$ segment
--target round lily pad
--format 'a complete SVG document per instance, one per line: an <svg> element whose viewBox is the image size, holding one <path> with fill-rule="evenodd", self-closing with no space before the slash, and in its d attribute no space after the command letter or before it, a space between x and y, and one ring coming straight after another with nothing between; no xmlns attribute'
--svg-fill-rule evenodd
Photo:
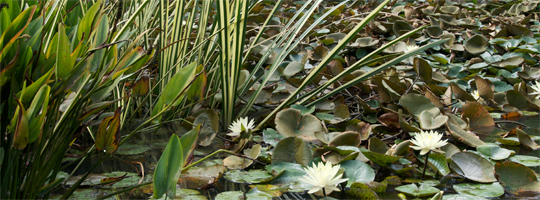
<svg viewBox="0 0 540 200"><path fill-rule="evenodd" d="M497 182L493 182L495 183L487 184L471 183L467 183L457 184L453 185L454 190L461 194L466 194L483 197L498 197L504 194L504 188Z"/></svg>
<svg viewBox="0 0 540 200"><path fill-rule="evenodd" d="M422 197L431 196L439 192L440 190L436 188L431 186L425 187L418 187L416 184L412 183L414 184L405 185L397 187L394 189L400 192L404 193L408 195L418 197Z"/></svg>
<svg viewBox="0 0 540 200"><path fill-rule="evenodd" d="M518 163L519 163L528 167L535 167L540 166L540 158L534 156L520 155L516 155L509 157L508 160L511 161Z"/></svg>
<svg viewBox="0 0 540 200"><path fill-rule="evenodd" d="M306 114L302 115L300 110L290 108L281 111L277 114L275 119L276 129L279 133L287 137L297 136L307 141L312 141L316 140L314 133L317 131L323 131L321 123L316 117L310 114Z"/></svg>
<svg viewBox="0 0 540 200"><path fill-rule="evenodd" d="M343 168L345 172L346 178L349 178L348 182L347 187L351 186L353 182L359 182L366 183L374 180L375 178L375 173L372 167L365 163L357 160L348 160L341 163L340 164L342 168Z"/></svg>
<svg viewBox="0 0 540 200"><path fill-rule="evenodd" d="M476 55L484 53L486 51L489 44L488 40L482 35L478 34L473 36L466 41L464 45L465 50L470 53L474 55Z"/></svg>
<svg viewBox="0 0 540 200"><path fill-rule="evenodd" d="M465 177L471 180L484 183L488 183L497 181L494 175L494 167L489 161L485 159L481 156L471 152L460 152L452 155L452 160L463 173Z"/></svg>
<svg viewBox="0 0 540 200"><path fill-rule="evenodd" d="M270 181L274 178L274 176L265 170L255 169L254 170L246 171L234 170L228 171L226 172L224 177L228 180L237 183L246 183L251 184L262 183Z"/></svg>

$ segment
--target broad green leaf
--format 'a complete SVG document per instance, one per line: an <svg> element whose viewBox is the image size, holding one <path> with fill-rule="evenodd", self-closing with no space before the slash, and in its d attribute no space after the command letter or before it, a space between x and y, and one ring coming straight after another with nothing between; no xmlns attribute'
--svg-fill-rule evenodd
<svg viewBox="0 0 540 200"><path fill-rule="evenodd" d="M46 85L43 85L36 94L28 110L29 124L29 128L28 143L32 143L39 137L41 137L43 130L44 123L47 115L49 100L50 86Z"/></svg>
<svg viewBox="0 0 540 200"><path fill-rule="evenodd" d="M348 160L340 163L341 168L343 168L345 172L345 177L343 178L349 178L348 182L347 187L351 187L351 185L355 182L360 182L365 183L376 180L375 179L375 172L372 167L365 163L357 160Z"/></svg>
<svg viewBox="0 0 540 200"><path fill-rule="evenodd" d="M461 152L453 155L452 158L452 162L456 164L459 168L465 177L476 182L487 183L495 182L497 180L494 175L494 166L490 162L479 155L471 152Z"/></svg>
<svg viewBox="0 0 540 200"><path fill-rule="evenodd" d="M511 161L524 165L528 167L535 167L540 166L540 158L533 156L519 155L515 155L510 157L509 156L508 160Z"/></svg>
<svg viewBox="0 0 540 200"><path fill-rule="evenodd" d="M57 43L56 60L57 64L56 69L56 74L57 78L61 79L65 79L69 76L72 71L75 61L76 60L71 57L70 44L68 37L66 34L64 25L60 23L58 25L58 38L57 36L58 41Z"/></svg>
<svg viewBox="0 0 540 200"><path fill-rule="evenodd" d="M272 157L272 165L280 162L284 162L297 163L307 167L312 158L312 153L310 148L308 144L302 139L298 137L289 137L280 141L276 146L273 152Z"/></svg>
<svg viewBox="0 0 540 200"><path fill-rule="evenodd" d="M288 108L279 112L276 116L275 122L276 126L276 130L281 134L287 137L297 136L307 141L312 141L316 140L314 133L318 131L323 131L321 123L316 117L310 114L301 115L301 111L292 108Z"/></svg>
<svg viewBox="0 0 540 200"><path fill-rule="evenodd" d="M14 20L12 20L8 27L4 30L0 38L0 63L7 54L13 44L18 40L20 36L31 21L37 6L31 6L18 15Z"/></svg>
<svg viewBox="0 0 540 200"><path fill-rule="evenodd" d="M187 90L187 88L193 79L195 75L195 70L197 66L197 62L192 62L192 63L180 69L169 81L162 91L162 93L157 102L152 112L152 116L156 115L169 105L174 106L179 105L182 101L185 95L183 95ZM153 122L157 123L161 119L161 115Z"/></svg>
<svg viewBox="0 0 540 200"><path fill-rule="evenodd" d="M77 40L79 41L83 39L83 35L85 40L88 40L91 34L91 30L93 29L93 24L96 18L97 13L99 13L101 9L102 5L102 0L99 0L93 4L86 12L84 16L81 20L78 25L77 34Z"/></svg>
<svg viewBox="0 0 540 200"><path fill-rule="evenodd" d="M432 186L424 187L418 187L416 184L412 183L414 184L405 185L397 187L394 189L400 192L402 192L408 195L416 197L422 197L431 196L439 192L440 190Z"/></svg>
<svg viewBox="0 0 540 200"><path fill-rule="evenodd" d="M506 191L514 195L530 195L534 194L538 195L540 192L540 182L537 177L535 172L529 168L521 164L516 163L509 161L498 163L495 166L495 172L498 176L499 182L502 184Z"/></svg>
<svg viewBox="0 0 540 200"><path fill-rule="evenodd" d="M153 198L161 198L165 194L171 198L175 198L177 181L181 173L185 158L183 157L184 153L181 142L177 135L173 134L170 139L165 149L158 162L154 172L153 191Z"/></svg>
<svg viewBox="0 0 540 200"><path fill-rule="evenodd" d="M193 155L195 147L196 147L199 134L201 130L201 125L198 125L191 130L180 137L180 142L182 146L183 150L183 159L184 157L183 163L187 164L190 157Z"/></svg>
<svg viewBox="0 0 540 200"><path fill-rule="evenodd" d="M497 182L495 182L490 184L468 183L454 184L453 187L455 191L461 194L466 194L475 196L486 197L498 197L504 195L504 188Z"/></svg>

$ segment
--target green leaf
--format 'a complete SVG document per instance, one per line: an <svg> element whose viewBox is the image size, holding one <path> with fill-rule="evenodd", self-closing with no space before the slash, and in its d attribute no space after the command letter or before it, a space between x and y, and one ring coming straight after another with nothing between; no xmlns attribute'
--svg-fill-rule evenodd
<svg viewBox="0 0 540 200"><path fill-rule="evenodd" d="M514 153L516 153L512 151L504 148L501 148L499 145L491 143L487 143L489 144L479 146L477 147L477 151L483 155L488 156L490 159L495 160L503 160L507 158Z"/></svg>
<svg viewBox="0 0 540 200"><path fill-rule="evenodd" d="M0 61L3 61L8 52L13 44L18 40L20 36L31 21L37 6L32 6L26 9L15 18L11 22L7 28L3 32L0 38Z"/></svg>
<svg viewBox="0 0 540 200"><path fill-rule="evenodd" d="M258 169L254 169L249 171L235 170L228 171L224 174L224 178L232 182L238 183L242 183L255 184L268 182L274 179L275 177L271 174L265 170Z"/></svg>
<svg viewBox="0 0 540 200"><path fill-rule="evenodd" d="M152 112L152 116L156 116L160 112L167 106L170 105L175 106L179 105L182 101L185 95L182 95L193 79L195 75L195 70L197 66L197 62L193 62L188 65L180 69L169 81L162 91L162 93L157 102ZM153 123L157 123L161 118L160 115Z"/></svg>
<svg viewBox="0 0 540 200"><path fill-rule="evenodd" d="M467 178L477 182L488 183L497 181L494 175L494 167L489 161L485 159L481 156L471 152L461 152L453 155L452 160L463 174Z"/></svg>
<svg viewBox="0 0 540 200"><path fill-rule="evenodd" d="M283 162L297 163L307 167L312 158L312 154L311 150L309 146L305 141L298 137L288 137L279 142L276 146L273 152L272 157L272 164Z"/></svg>
<svg viewBox="0 0 540 200"><path fill-rule="evenodd" d="M510 161L506 161L501 163L497 163L495 166L495 172L498 176L499 181L504 187L506 191L514 195L538 195L540 192L540 182L537 177L535 172L529 168L521 164L515 163Z"/></svg>
<svg viewBox="0 0 540 200"><path fill-rule="evenodd" d="M188 160L194 152L200 132L201 132L201 125L197 125L196 127L191 130L180 137L180 142L183 149L182 153L184 158L183 163L188 163Z"/></svg>
<svg viewBox="0 0 540 200"><path fill-rule="evenodd" d="M281 134L287 137L297 136L307 141L312 141L316 140L314 133L318 131L323 131L322 125L318 119L314 116L310 114L301 115L301 111L292 108L288 108L279 112L276 116L275 121L276 126L276 130Z"/></svg>
<svg viewBox="0 0 540 200"><path fill-rule="evenodd" d="M416 184L412 183L414 184L405 185L397 187L394 189L400 192L402 192L408 195L418 197L422 197L431 196L439 192L440 190L434 187L430 186L426 187L422 187L421 185L420 189Z"/></svg>
<svg viewBox="0 0 540 200"><path fill-rule="evenodd" d="M89 40L88 39L91 34L91 30L93 29L93 22L95 21L97 13L101 10L102 3L102 0L99 0L96 2L88 9L78 25L77 34L77 39L78 41L82 40L84 34L84 36L85 40Z"/></svg>
<svg viewBox="0 0 540 200"><path fill-rule="evenodd" d="M22 104L19 100L20 99L16 99L18 106L16 110L16 125L13 138L13 146L14 148L19 150L23 149L27 146L28 142L29 132L28 121L29 121L27 112Z"/></svg>
<svg viewBox="0 0 540 200"><path fill-rule="evenodd" d="M66 34L64 25L60 23L58 25L58 35L57 39L58 39L57 45L56 60L57 65L56 68L56 74L57 78L61 79L65 79L69 76L72 71L75 61L76 60L71 57L70 44L69 40Z"/></svg>
<svg viewBox="0 0 540 200"><path fill-rule="evenodd" d="M540 158L534 156L520 155L515 155L510 157L509 156L508 160L511 161L524 165L528 167L535 167L540 166Z"/></svg>
<svg viewBox="0 0 540 200"><path fill-rule="evenodd" d="M162 155L159 160L155 169L154 175L153 188L154 198L161 198L165 192L169 198L174 198L176 193L176 187L178 179L181 173L185 158L183 157L184 153L181 142L177 135L173 134L170 139Z"/></svg>
<svg viewBox="0 0 540 200"><path fill-rule="evenodd" d="M348 182L347 187L351 186L353 182L360 182L365 183L376 180L375 179L375 172L372 167L365 163L357 160L346 160L348 161L341 162L340 165L344 170L345 172L345 177L343 178L349 178Z"/></svg>
<svg viewBox="0 0 540 200"><path fill-rule="evenodd" d="M470 183L466 183L452 185L455 191L461 194L465 194L483 197L498 197L504 195L504 188L497 182L493 182L495 183L488 184Z"/></svg>

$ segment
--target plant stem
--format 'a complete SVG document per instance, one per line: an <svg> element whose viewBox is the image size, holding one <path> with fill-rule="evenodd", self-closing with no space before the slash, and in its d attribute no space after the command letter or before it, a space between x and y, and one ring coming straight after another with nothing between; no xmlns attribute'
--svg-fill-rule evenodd
<svg viewBox="0 0 540 200"><path fill-rule="evenodd" d="M425 175L426 170L428 166L428 158L431 151L430 149L426 155L425 161L424 164L424 168L421 179L423 180Z"/></svg>
<svg viewBox="0 0 540 200"><path fill-rule="evenodd" d="M327 196L325 190L324 186L322 189L323 195L325 198Z"/></svg>

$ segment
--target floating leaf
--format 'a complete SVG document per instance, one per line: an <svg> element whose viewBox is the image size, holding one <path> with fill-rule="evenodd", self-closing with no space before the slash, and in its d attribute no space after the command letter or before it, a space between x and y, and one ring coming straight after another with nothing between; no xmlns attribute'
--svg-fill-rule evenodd
<svg viewBox="0 0 540 200"><path fill-rule="evenodd" d="M346 131L337 135L328 142L328 146L334 146L332 147L343 146L351 146L358 147L360 144L362 140L361 141L361 136L359 133L352 131ZM320 133L322 132L317 132Z"/></svg>
<svg viewBox="0 0 540 200"><path fill-rule="evenodd" d="M468 102L463 106L462 119L468 119L470 128L474 130L476 128L480 128L491 127L495 125L493 118L491 116L487 110L482 104L475 102L469 101L471 102Z"/></svg>
<svg viewBox="0 0 540 200"><path fill-rule="evenodd" d="M540 149L540 145L533 141L529 135L520 129L515 129L520 143L526 147L530 149L535 150Z"/></svg>
<svg viewBox="0 0 540 200"><path fill-rule="evenodd" d="M421 128L425 130L431 130L436 129L442 126L447 122L448 118L447 116L442 115L434 116L431 112L427 111L424 111L418 116Z"/></svg>
<svg viewBox="0 0 540 200"><path fill-rule="evenodd" d="M450 131L451 135L457 140L466 144L472 147L479 147L477 146L485 145L485 143L481 140L473 133L469 131L464 130L460 127L451 123L447 123L447 126Z"/></svg>
<svg viewBox="0 0 540 200"><path fill-rule="evenodd" d="M274 176L265 170L258 169L254 169L252 170L246 171L234 170L228 171L226 172L224 177L228 180L237 183L242 183L255 184L268 182L274 179Z"/></svg>
<svg viewBox="0 0 540 200"><path fill-rule="evenodd" d="M510 157L509 156L508 160L511 161L521 164L528 167L535 167L540 166L540 158L534 156L520 155L515 155Z"/></svg>
<svg viewBox="0 0 540 200"><path fill-rule="evenodd" d="M310 114L301 115L301 111L291 108L280 111L277 115L275 119L276 129L279 133L287 137L297 136L307 141L312 141L316 140L314 133L317 131L323 131L322 125L318 119L314 116Z"/></svg>
<svg viewBox="0 0 540 200"><path fill-rule="evenodd" d="M416 184L412 183L414 184L405 185L397 187L394 189L400 192L404 193L411 196L420 197L424 197L433 195L439 192L440 190L436 188L431 186L425 187L421 187L419 188Z"/></svg>
<svg viewBox="0 0 540 200"><path fill-rule="evenodd" d="M365 163L357 160L348 160L340 163L341 168L343 168L345 172L346 177L344 178L349 178L348 182L347 187L351 186L353 182L357 182L366 183L375 180L375 173L372 167Z"/></svg>
<svg viewBox="0 0 540 200"><path fill-rule="evenodd" d="M431 113L432 115L437 116L439 115L440 111L429 99L423 95L411 93L404 95L400 98L399 102L400 102L403 107L404 107L412 114L416 116L419 116L423 111L427 111Z"/></svg>
<svg viewBox="0 0 540 200"><path fill-rule="evenodd" d="M374 152L372 152L366 149L361 149L362 154L370 160L377 164L381 166L386 166L393 163L397 162L403 156L392 156Z"/></svg>
<svg viewBox="0 0 540 200"><path fill-rule="evenodd" d="M506 191L512 194L517 195L538 195L540 192L540 182L537 177L534 171L527 167L521 164L515 163L510 161L506 161L501 163L497 163L495 166L495 172L498 176L499 181L504 187Z"/></svg>
<svg viewBox="0 0 540 200"><path fill-rule="evenodd" d="M499 145L488 143L489 144L479 146L477 147L477 151L483 155L484 155L494 160L503 160L509 157L514 152L507 149L499 147Z"/></svg>
<svg viewBox="0 0 540 200"><path fill-rule="evenodd" d="M307 167L312 158L311 150L309 146L305 141L298 137L288 137L279 142L276 146L273 152L272 157L272 165L281 162L286 162L297 163Z"/></svg>
<svg viewBox="0 0 540 200"><path fill-rule="evenodd" d="M202 126L198 140L199 145L204 146L209 146L212 142L212 141L215 137L219 129L219 115L212 109L203 109L198 111L192 116L197 118L193 121L193 125L197 126L198 125Z"/></svg>
<svg viewBox="0 0 540 200"><path fill-rule="evenodd" d="M476 35L475 35L470 38L465 42L464 47L468 52L474 55L476 55L484 53L486 51L489 44L488 40L482 35L478 34Z"/></svg>
<svg viewBox="0 0 540 200"><path fill-rule="evenodd" d="M484 183L488 183L497 181L493 173L494 171L493 165L487 160L482 157L481 156L471 152L460 152L452 155L452 160L459 168L465 177L471 180Z"/></svg>
<svg viewBox="0 0 540 200"><path fill-rule="evenodd" d="M497 182L493 182L495 183L488 184L470 183L454 184L453 187L455 191L461 194L466 194L475 196L486 197L498 197L504 195L504 188Z"/></svg>
<svg viewBox="0 0 540 200"><path fill-rule="evenodd" d="M193 189L206 188L215 183L224 174L227 169L222 165L212 165L214 166L194 167L190 167L186 172L181 174L180 178L178 179L178 183L181 188L188 188Z"/></svg>

